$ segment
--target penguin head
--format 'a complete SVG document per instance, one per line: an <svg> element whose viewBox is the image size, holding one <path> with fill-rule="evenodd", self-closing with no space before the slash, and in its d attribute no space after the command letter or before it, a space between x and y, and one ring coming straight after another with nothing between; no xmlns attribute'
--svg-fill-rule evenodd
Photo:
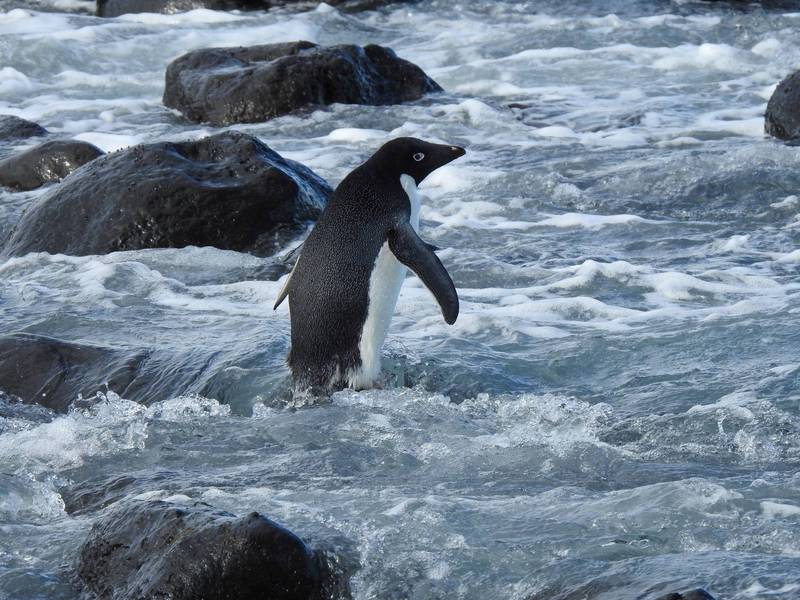
<svg viewBox="0 0 800 600"><path fill-rule="evenodd" d="M373 156L370 160L385 175L398 178L404 174L413 177L418 186L430 173L465 154L465 150L461 147L427 142L416 138L404 137L394 139L383 145Z"/></svg>

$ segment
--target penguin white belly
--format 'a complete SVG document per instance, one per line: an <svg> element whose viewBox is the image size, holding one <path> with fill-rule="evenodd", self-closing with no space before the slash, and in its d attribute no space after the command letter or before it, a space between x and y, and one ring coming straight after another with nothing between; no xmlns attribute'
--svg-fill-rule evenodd
<svg viewBox="0 0 800 600"><path fill-rule="evenodd" d="M350 374L347 384L356 389L365 389L371 387L380 374L381 362L381 349L386 336L407 269L395 258L386 242L382 247L373 266L369 284L367 316L363 326L359 343L359 350L361 361L361 367ZM410 175L401 175L400 182L409 199L411 207L410 224L418 232L419 224L420 200L415 181Z"/></svg>

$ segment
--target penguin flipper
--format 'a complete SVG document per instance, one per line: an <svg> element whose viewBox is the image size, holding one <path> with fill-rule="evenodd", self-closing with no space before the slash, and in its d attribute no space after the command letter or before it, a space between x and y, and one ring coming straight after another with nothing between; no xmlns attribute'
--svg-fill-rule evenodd
<svg viewBox="0 0 800 600"><path fill-rule="evenodd" d="M281 257L281 261L288 264L293 261L294 263L290 272L279 294L273 307L273 310L276 310L288 295L289 291L290 283L293 274L299 260L300 252L304 244L301 244Z"/></svg>
<svg viewBox="0 0 800 600"><path fill-rule="evenodd" d="M273 306L273 310L276 310L285 299L288 295L289 291L289 286L294 269L289 275L280 292Z"/></svg>
<svg viewBox="0 0 800 600"><path fill-rule="evenodd" d="M408 221L398 225L389 232L388 239L390 249L398 261L410 268L423 282L432 293L439 304L444 318L448 324L452 324L456 321L459 310L459 300L454 284L447 271L428 244L421 240Z"/></svg>

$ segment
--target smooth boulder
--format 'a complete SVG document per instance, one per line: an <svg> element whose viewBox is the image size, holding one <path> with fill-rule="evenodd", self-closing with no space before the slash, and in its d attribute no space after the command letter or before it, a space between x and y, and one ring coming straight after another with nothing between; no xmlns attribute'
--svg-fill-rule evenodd
<svg viewBox="0 0 800 600"><path fill-rule="evenodd" d="M236 132L226 132L197 141L157 143L137 146L98 158L72 174L37 200L23 215L4 248L5 255L20 255L31 252L42 252L87 255L150 248L179 248L189 246L208 246L269 256L318 216L331 191L327 183L302 164L285 159L254 137Z"/></svg>
<svg viewBox="0 0 800 600"><path fill-rule="evenodd" d="M19 139L23 139L47 135L48 131L36 123L11 115L0 115L0 141L5 141Z"/></svg>
<svg viewBox="0 0 800 600"><path fill-rule="evenodd" d="M415 65L398 57L391 49L376 45L359 46L347 45L324 47L305 41L237 48L214 48L197 50L179 57L168 66L163 101L166 106L177 109L189 120L220 125L263 121L304 109L337 103L376 105L391 105L416 100L428 93L442 91L440 86Z"/></svg>
<svg viewBox="0 0 800 600"><path fill-rule="evenodd" d="M770 135L779 139L788 141L795 140L800 140L800 71L796 71L781 81L773 93L767 105L765 116L765 132Z"/></svg>
<svg viewBox="0 0 800 600"><path fill-rule="evenodd" d="M235 598L282 600L317 600L349 597L348 587L341 574L332 572L329 559L324 552L312 551L294 534L258 513L239 517L201 503L183 504L154 500L146 501L133 500L119 504L95 523L80 550L76 568L86 596L100 599L131 600L143 598L169 598L173 600L219 600Z"/></svg>
<svg viewBox="0 0 800 600"><path fill-rule="evenodd" d="M294 6L301 8L313 8L322 2L311 0L96 0L96 15L102 17L116 17L123 14L144 12L170 14L201 8L224 11L231 10L266 10L277 7ZM364 10L373 9L402 0L326 0L327 4L339 7L345 10Z"/></svg>
<svg viewBox="0 0 800 600"><path fill-rule="evenodd" d="M0 185L19 191L23 191L35 189L47 183L56 182L61 180L79 167L104 154L102 150L86 142L75 140L54 140L39 145L19 154L0 161Z"/></svg>

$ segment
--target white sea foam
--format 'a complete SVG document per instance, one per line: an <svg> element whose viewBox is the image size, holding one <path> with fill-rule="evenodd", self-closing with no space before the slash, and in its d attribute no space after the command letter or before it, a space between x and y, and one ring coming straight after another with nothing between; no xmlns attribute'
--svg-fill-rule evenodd
<svg viewBox="0 0 800 600"><path fill-rule="evenodd" d="M800 517L800 506L790 504L771 501L761 501L761 510L765 517L770 518L793 518Z"/></svg>
<svg viewBox="0 0 800 600"><path fill-rule="evenodd" d="M0 71L0 94L9 96L21 94L26 94L32 92L36 86L25 74L11 67L3 67Z"/></svg>
<svg viewBox="0 0 800 600"><path fill-rule="evenodd" d="M800 202L800 198L796 195L790 195L780 201L769 204L771 208L779 209L790 208L795 206Z"/></svg>
<svg viewBox="0 0 800 600"><path fill-rule="evenodd" d="M788 253L782 254L777 260L777 262L782 263L800 263L800 249Z"/></svg>
<svg viewBox="0 0 800 600"><path fill-rule="evenodd" d="M656 60L652 65L658 69L671 70L688 67L699 68L710 68L728 71L740 71L746 65L745 56L741 51L727 44L704 43L699 45L682 45L662 52L662 57Z"/></svg>
<svg viewBox="0 0 800 600"><path fill-rule="evenodd" d="M346 128L339 128L332 131L328 134L326 139L337 142L362 142L376 140L385 140L387 135L385 131L370 129Z"/></svg>
<svg viewBox="0 0 800 600"><path fill-rule="evenodd" d="M97 132L86 132L75 136L75 139L88 142L98 147L106 152L112 152L136 145L142 141L141 137L133 135L125 135Z"/></svg>
<svg viewBox="0 0 800 600"><path fill-rule="evenodd" d="M140 23L151 25L207 24L214 23L225 23L245 20L251 18L243 14L231 13L200 8L193 10L171 14L142 13L124 14L115 18L120 21Z"/></svg>
<svg viewBox="0 0 800 600"><path fill-rule="evenodd" d="M91 457L109 455L143 447L147 438L147 427L144 419L145 409L140 405L120 398L112 392L87 411L75 411L66 416L57 418L50 422L17 433L0 436L0 453L6 468L34 475L80 466Z"/></svg>
<svg viewBox="0 0 800 600"><path fill-rule="evenodd" d="M226 416L230 415L230 406L221 405L217 400L195 396L184 396L159 402L147 408L146 414L149 419L176 422L184 422L188 420L199 418L208 418Z"/></svg>
<svg viewBox="0 0 800 600"><path fill-rule="evenodd" d="M595 230L612 225L625 225L637 223L658 224L658 222L650 220L634 215L599 215L572 213L568 213L560 215L552 215L531 225L533 226L567 228L578 227Z"/></svg>

